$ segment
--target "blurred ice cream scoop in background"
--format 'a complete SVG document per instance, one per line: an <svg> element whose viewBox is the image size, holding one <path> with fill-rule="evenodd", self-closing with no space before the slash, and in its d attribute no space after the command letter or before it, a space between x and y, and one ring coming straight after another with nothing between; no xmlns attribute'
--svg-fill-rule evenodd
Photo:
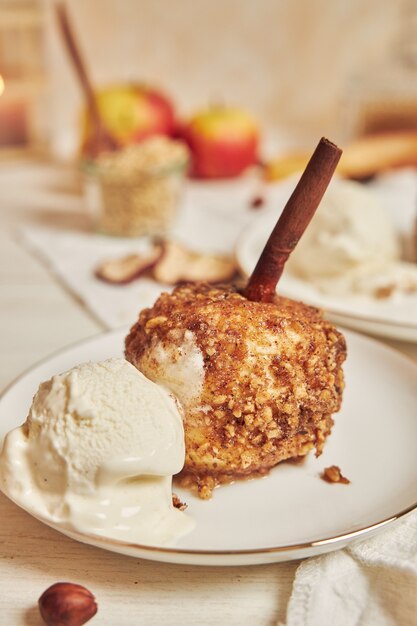
<svg viewBox="0 0 417 626"><path fill-rule="evenodd" d="M376 193L358 183L350 181L336 180L329 188L318 210L304 236L290 258L288 268L293 274L312 283L322 291L332 294L362 293L379 297L386 297L397 291L417 291L417 266L401 261L401 249L399 239L388 213Z"/></svg>

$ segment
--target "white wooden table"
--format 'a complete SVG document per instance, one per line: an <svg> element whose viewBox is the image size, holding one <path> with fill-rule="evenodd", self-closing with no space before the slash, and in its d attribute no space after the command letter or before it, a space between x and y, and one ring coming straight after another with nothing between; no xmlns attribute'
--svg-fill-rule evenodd
<svg viewBox="0 0 417 626"><path fill-rule="evenodd" d="M297 562L272 565L230 568L169 565L121 556L75 542L48 528L21 510L0 494L0 626L41 626L36 600L47 586L57 581L71 581L84 584L95 593L100 609L91 624L117 626L147 624L182 625L208 624L213 625L270 625L285 621L285 613ZM97 322L54 278L42 264L25 250L15 234L17 224L24 222L29 212L37 211L46 212L67 201L74 192L74 177L70 170L52 168L45 164L14 164L0 165L0 389L4 387L25 369L54 351L103 330ZM388 342L396 347L417 357L417 346Z"/></svg>

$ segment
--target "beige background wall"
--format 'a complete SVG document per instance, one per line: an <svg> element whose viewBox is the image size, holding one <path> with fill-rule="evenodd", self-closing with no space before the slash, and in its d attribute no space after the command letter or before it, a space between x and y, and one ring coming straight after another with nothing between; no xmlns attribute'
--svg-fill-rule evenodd
<svg viewBox="0 0 417 626"><path fill-rule="evenodd" d="M212 101L224 101L246 106L256 114L271 134L297 136L308 142L325 133L339 141L346 134L352 90L393 59L399 46L409 4L408 0L385 2L378 0L69 0L68 5L95 80L99 83L121 80L137 79L160 85L176 100L180 112L185 113ZM44 0L48 15L47 59L51 77L48 116L55 151L66 153L74 147L74 131L80 100L79 92L53 24L50 0Z"/></svg>

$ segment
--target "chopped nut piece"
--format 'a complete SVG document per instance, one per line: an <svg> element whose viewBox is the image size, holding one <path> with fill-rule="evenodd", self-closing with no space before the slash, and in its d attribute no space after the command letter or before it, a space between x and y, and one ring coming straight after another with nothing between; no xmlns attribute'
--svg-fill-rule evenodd
<svg viewBox="0 0 417 626"><path fill-rule="evenodd" d="M324 480L331 483L338 483L349 484L350 480L343 476L339 467L334 465L324 469L320 477Z"/></svg>
<svg viewBox="0 0 417 626"><path fill-rule="evenodd" d="M267 438L270 439L278 438L281 434L281 430L279 429L274 429L267 432Z"/></svg>
<svg viewBox="0 0 417 626"><path fill-rule="evenodd" d="M166 322L168 318L165 316L158 316L148 320L146 324L146 328L149 329L155 328L155 327L165 323Z"/></svg>
<svg viewBox="0 0 417 626"><path fill-rule="evenodd" d="M206 485L202 485L198 490L198 494L201 499L206 500L211 499L212 495L212 489L210 486Z"/></svg>
<svg viewBox="0 0 417 626"><path fill-rule="evenodd" d="M131 254L120 259L116 259L105 261L96 269L95 273L96 277L106 282L113 284L120 285L129 283L143 275L147 271L153 268L162 257L164 253L163 245L159 244L155 244L151 251L147 255Z"/></svg>
<svg viewBox="0 0 417 626"><path fill-rule="evenodd" d="M235 431L236 433L234 426L231 424L226 424L225 429L225 430L230 437L233 438L235 435Z"/></svg>
<svg viewBox="0 0 417 626"><path fill-rule="evenodd" d="M188 505L187 504L182 502L178 496L174 493L172 495L172 500L173 506L181 511L182 511L186 510Z"/></svg>

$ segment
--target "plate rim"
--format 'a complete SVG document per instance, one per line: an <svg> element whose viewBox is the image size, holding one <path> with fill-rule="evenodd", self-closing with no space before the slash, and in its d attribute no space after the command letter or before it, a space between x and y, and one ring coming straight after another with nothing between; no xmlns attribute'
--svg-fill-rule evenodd
<svg viewBox="0 0 417 626"><path fill-rule="evenodd" d="M105 545L149 553L155 553L173 555L213 557L233 557L277 554L302 551L330 546L337 546L346 542L361 538L395 522L417 509L417 501L410 506L396 514L365 527L353 531L314 541L261 548L221 550L192 549L163 546L149 545L129 542L91 533L85 533L78 530L61 526L23 506L6 494L0 489L1 493L21 509L42 523L67 536L80 538L79 540L89 540L89 545L95 545L107 549Z"/></svg>
<svg viewBox="0 0 417 626"><path fill-rule="evenodd" d="M258 548L210 550L140 544L107 537L91 533L85 533L68 528L68 535L65 528L23 506L8 495L0 488L0 492L17 506L42 523L67 536L79 536L79 541L110 550L116 547L143 552L149 556L153 554L190 557L228 557L235 558L247 556L286 554L326 547L337 550L338 544L341 548L344 543L361 539L384 527L388 526L417 509L417 500L398 512L388 517L350 532L341 533L312 541ZM128 326L124 325L117 328L104 330L61 347L27 367L0 391L0 405L8 393L28 375L33 371L57 357L62 356L67 352L98 340L106 336L117 335L128 332ZM350 329L347 331L362 342L375 344L402 359L417 370L417 361L412 357L374 338Z"/></svg>

